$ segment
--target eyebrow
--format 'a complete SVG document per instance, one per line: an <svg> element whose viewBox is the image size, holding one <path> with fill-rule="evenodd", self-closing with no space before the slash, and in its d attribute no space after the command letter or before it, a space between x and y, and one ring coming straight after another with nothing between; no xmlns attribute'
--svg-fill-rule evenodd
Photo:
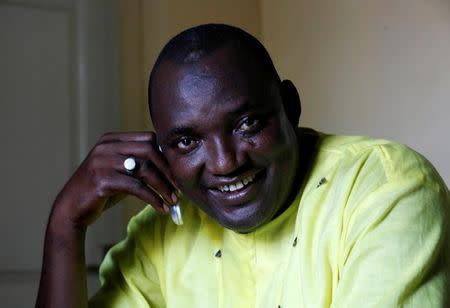
<svg viewBox="0 0 450 308"><path fill-rule="evenodd" d="M242 104L233 110L232 110L228 113L231 115L238 115L244 113L246 111L247 111L253 107L249 100L247 99L246 99L243 104Z"/></svg>
<svg viewBox="0 0 450 308"><path fill-rule="evenodd" d="M178 136L189 135L189 136L193 136L197 135L195 126L191 127L192 126L179 126L171 129L165 137L166 140L169 140ZM243 104L228 112L228 115L234 116L239 115L247 111L253 107L255 107L251 104L250 100L246 99Z"/></svg>
<svg viewBox="0 0 450 308"><path fill-rule="evenodd" d="M195 135L195 129L194 127L180 126L178 127L176 127L170 130L165 139L169 139L173 138L177 136L184 135Z"/></svg>
<svg viewBox="0 0 450 308"><path fill-rule="evenodd" d="M246 98L244 102L239 106L232 110L228 112L228 115L235 117L240 115L246 112L254 110L258 113L262 113L270 111L275 111L275 105L273 104L259 105L255 104L254 105L250 99Z"/></svg>

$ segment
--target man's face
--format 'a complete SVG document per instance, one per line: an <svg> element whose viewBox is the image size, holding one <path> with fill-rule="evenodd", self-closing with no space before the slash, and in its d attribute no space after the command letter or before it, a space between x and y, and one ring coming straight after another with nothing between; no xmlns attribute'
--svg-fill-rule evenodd
<svg viewBox="0 0 450 308"><path fill-rule="evenodd" d="M279 82L267 77L254 61L240 57L230 48L222 48L194 64L181 65L163 61L157 72L152 87L152 106L153 120L158 139L181 191L211 217L225 227L240 232L249 232L271 220L279 211L284 209L288 197L291 191L298 164L298 146L294 126L287 120L279 87Z"/></svg>

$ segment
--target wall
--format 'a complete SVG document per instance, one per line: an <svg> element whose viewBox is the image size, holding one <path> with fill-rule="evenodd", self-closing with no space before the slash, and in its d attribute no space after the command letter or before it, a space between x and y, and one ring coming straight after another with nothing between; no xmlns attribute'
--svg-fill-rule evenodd
<svg viewBox="0 0 450 308"><path fill-rule="evenodd" d="M301 125L313 127L331 133L361 134L392 139L405 143L422 153L436 166L446 182L450 185L450 144L448 134L450 130L450 4L449 0L354 1L350 0L334 1L299 1L287 0L277 1L261 0L262 18L262 39L271 54L282 77L292 79L300 90L303 106Z"/></svg>
<svg viewBox="0 0 450 308"><path fill-rule="evenodd" d="M119 130L119 119L117 39L117 10L116 1L106 0L0 0L0 122L0 136L2 143L0 154L1 187L0 192L2 197L0 233L2 237L2 247L0 255L0 298L2 307L31 307L35 301L41 267L44 235L52 204L58 192L98 138L104 131ZM89 229L85 243L87 265L97 265L103 256L103 247L119 240L123 236L120 212L115 208L107 212ZM89 289L91 293L98 280L88 274Z"/></svg>

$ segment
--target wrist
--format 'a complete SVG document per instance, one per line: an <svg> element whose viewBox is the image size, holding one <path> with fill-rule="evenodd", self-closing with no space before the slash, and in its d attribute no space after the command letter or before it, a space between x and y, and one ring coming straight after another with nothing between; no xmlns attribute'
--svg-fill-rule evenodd
<svg viewBox="0 0 450 308"><path fill-rule="evenodd" d="M87 227L83 225L77 223L70 214L70 211L66 210L71 208L70 204L64 204L61 202L56 201L51 211L48 223L47 229L47 233L56 234L54 235L63 236L75 237L77 238L81 236L84 237Z"/></svg>

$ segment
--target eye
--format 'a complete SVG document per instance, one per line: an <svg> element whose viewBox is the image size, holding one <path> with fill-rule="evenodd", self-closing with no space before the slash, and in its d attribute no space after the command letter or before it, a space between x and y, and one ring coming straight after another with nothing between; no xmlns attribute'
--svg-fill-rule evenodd
<svg viewBox="0 0 450 308"><path fill-rule="evenodd" d="M197 145L198 141L191 137L183 137L177 142L176 146L181 150L185 151L189 151L193 149Z"/></svg>
<svg viewBox="0 0 450 308"><path fill-rule="evenodd" d="M237 129L237 131L245 133L250 132L256 131L258 129L260 122L257 118L253 117L245 117L240 123Z"/></svg>

